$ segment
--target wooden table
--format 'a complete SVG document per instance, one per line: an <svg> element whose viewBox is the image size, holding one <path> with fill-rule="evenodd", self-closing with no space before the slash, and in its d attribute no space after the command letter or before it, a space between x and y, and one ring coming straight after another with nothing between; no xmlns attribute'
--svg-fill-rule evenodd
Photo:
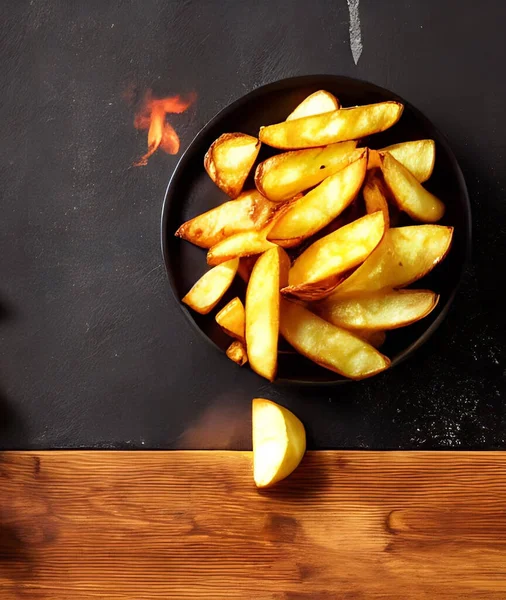
<svg viewBox="0 0 506 600"><path fill-rule="evenodd" d="M5 452L0 455L1 498L0 507L0 599L69 600L100 599L114 600L205 599L306 600L506 599L506 453L480 452L309 452L297 472L274 490L258 492L252 484L250 452L54 452Z"/></svg>

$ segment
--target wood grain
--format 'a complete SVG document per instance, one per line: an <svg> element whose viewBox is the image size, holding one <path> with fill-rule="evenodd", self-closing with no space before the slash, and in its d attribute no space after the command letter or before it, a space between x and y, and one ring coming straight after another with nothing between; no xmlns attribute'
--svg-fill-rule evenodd
<svg viewBox="0 0 506 600"><path fill-rule="evenodd" d="M306 600L506 599L506 453L402 452L309 452L297 473L274 489L259 493L252 484L250 452L72 452L7 453L0 454L0 599L68 600L102 599L113 600L205 599Z"/></svg>

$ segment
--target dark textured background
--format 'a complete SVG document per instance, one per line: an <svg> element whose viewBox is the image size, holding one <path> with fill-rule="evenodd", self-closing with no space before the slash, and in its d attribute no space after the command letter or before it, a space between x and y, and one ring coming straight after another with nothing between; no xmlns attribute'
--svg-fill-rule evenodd
<svg viewBox="0 0 506 600"><path fill-rule="evenodd" d="M360 11L364 49L357 67L350 53L347 0L269 0L246 3L233 0L128 1L4 0L0 6L0 200L0 446L6 448L249 448L250 399L261 394L292 407L306 424L311 447L408 448L506 448L506 369L504 299L506 212L506 86L504 76L506 4L493 0L474 2L430 0L360 1ZM318 392L271 386L247 370L240 370L202 340L188 324L170 293L159 249L159 219L164 189L178 158L157 153L145 168L129 168L145 149L146 135L133 129L133 109L124 98L126 90L138 98L151 86L158 95L196 91L199 99L188 112L172 119L185 148L201 127L223 106L255 87L284 77L312 73L335 73L366 79L395 91L421 109L447 135L466 176L474 212L474 257L463 287L446 322L416 357L377 379Z"/></svg>

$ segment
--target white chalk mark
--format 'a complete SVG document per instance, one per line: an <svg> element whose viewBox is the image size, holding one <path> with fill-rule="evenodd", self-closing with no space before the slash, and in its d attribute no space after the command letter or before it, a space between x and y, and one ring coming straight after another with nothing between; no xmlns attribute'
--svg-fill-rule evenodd
<svg viewBox="0 0 506 600"><path fill-rule="evenodd" d="M360 19L359 10L359 4L360 0L347 0L349 11L349 25L350 47L355 65L357 65L363 49L362 40Z"/></svg>

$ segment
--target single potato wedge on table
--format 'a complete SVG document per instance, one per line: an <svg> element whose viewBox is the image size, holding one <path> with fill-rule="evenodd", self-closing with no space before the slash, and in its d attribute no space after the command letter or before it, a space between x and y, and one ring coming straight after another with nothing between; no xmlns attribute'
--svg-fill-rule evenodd
<svg viewBox="0 0 506 600"><path fill-rule="evenodd" d="M243 366L248 360L246 349L244 345L241 341L236 340L229 346L226 352L227 357L233 361L240 366Z"/></svg>
<svg viewBox="0 0 506 600"><path fill-rule="evenodd" d="M302 306L282 299L280 315L280 331L284 338L299 352L316 363L326 368L349 378L357 380L372 376L390 367L390 360L361 338L344 329L331 324Z"/></svg>
<svg viewBox="0 0 506 600"><path fill-rule="evenodd" d="M298 418L289 410L269 400L257 398L252 403L252 418L253 460L254 481L257 487L262 488L268 487L290 475L297 467L303 458L306 448L306 438L304 426Z"/></svg>
<svg viewBox="0 0 506 600"><path fill-rule="evenodd" d="M297 194L317 185L327 178L335 173L360 156L355 153L357 141L348 141L329 145L322 148L311 148L278 154L260 163L257 167L255 173L255 184L259 192L269 199L277 202L291 199Z"/></svg>
<svg viewBox="0 0 506 600"><path fill-rule="evenodd" d="M405 211L413 220L429 223L433 223L438 221L443 217L445 210L445 206L439 199L424 188L410 171L394 158L395 157L388 152L380 156L382 172L386 183L391 192L392 196L400 210Z"/></svg>
<svg viewBox="0 0 506 600"><path fill-rule="evenodd" d="M258 139L243 133L226 133L219 137L211 146L205 156L204 163L206 171L219 188L232 198L237 198L241 192L248 175L257 157L261 145Z"/></svg>
<svg viewBox="0 0 506 600"><path fill-rule="evenodd" d="M205 273L194 285L188 293L184 297L182 301L193 309L201 314L207 314L214 308L229 288L236 274L239 263L239 259L234 259L223 263Z"/></svg>
<svg viewBox="0 0 506 600"><path fill-rule="evenodd" d="M282 290L283 295L290 297L297 297L303 300L315 300L327 294L341 282L343 274L358 266L367 258L380 242L384 234L384 218L382 212L377 212L360 218L315 242L296 259L289 272L289 285Z"/></svg>
<svg viewBox="0 0 506 600"><path fill-rule="evenodd" d="M271 381L275 378L277 367L277 354L279 327L280 288L286 285L290 263L290 259L283 249L277 246L260 255L254 267L247 288L245 314L246 323L245 328L247 351L251 367L256 373Z"/></svg>
<svg viewBox="0 0 506 600"><path fill-rule="evenodd" d="M303 197L293 202L284 214L278 219L267 237L281 246L288 247L295 245L322 229L337 217L356 197L363 183L367 170L367 148L358 152L357 159L341 170L326 179Z"/></svg>
<svg viewBox="0 0 506 600"><path fill-rule="evenodd" d="M417 225L397 228L390 228L379 245L356 271L335 289L329 299L357 292L371 292L387 288L396 288L405 286L416 281L431 271L437 264L443 260L450 248L453 234L453 228L439 225Z"/></svg>
<svg viewBox="0 0 506 600"><path fill-rule="evenodd" d="M186 222L176 231L175 235L203 248L210 248L226 238L238 233L254 230L260 230L268 223L279 209L279 205L268 200L256 190L244 192L235 200L228 201Z"/></svg>
<svg viewBox="0 0 506 600"><path fill-rule="evenodd" d="M286 119L288 121L314 115L333 111L339 109L340 105L338 99L328 91L320 90L310 95L299 104Z"/></svg>
<svg viewBox="0 0 506 600"><path fill-rule="evenodd" d="M403 105L393 101L388 101L380 103L341 109L335 111L262 127L259 134L260 141L275 148L288 149L308 148L327 145L342 141L355 140L388 129L398 121L402 113Z"/></svg>
<svg viewBox="0 0 506 600"><path fill-rule="evenodd" d="M376 151L371 151L369 155L369 168L380 167L380 156L388 152L399 162L412 173L417 180L421 183L429 179L433 171L435 163L435 144L433 140L429 139L419 140L399 143L388 146Z"/></svg>
<svg viewBox="0 0 506 600"><path fill-rule="evenodd" d="M229 302L215 317L216 321L224 331L224 332L242 342L245 342L245 310L240 298L236 297Z"/></svg>
<svg viewBox="0 0 506 600"><path fill-rule="evenodd" d="M321 317L333 324L347 329L360 331L391 330L411 324L427 316L436 307L439 297L434 292L427 290L387 290L364 295L363 294L347 296L330 300L324 300L314 309Z"/></svg>

